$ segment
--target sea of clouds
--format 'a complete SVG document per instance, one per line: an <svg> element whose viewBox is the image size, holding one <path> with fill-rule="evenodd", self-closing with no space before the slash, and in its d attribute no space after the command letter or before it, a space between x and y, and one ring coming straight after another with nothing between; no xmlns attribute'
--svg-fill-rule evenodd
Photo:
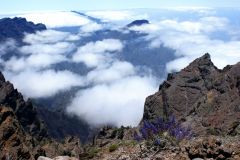
<svg viewBox="0 0 240 160"><path fill-rule="evenodd" d="M103 29L114 29L127 34L130 30L146 34L144 38L149 49L163 46L173 49L174 53L177 58L166 65L166 72L178 71L188 65L191 61L207 52L211 54L212 60L217 67L222 68L229 64L237 63L240 59L240 37L239 26L232 22L237 17L219 14L217 10L210 8L172 8L163 10L103 11L97 11L85 12L86 15L100 19L103 23L98 23L91 20L84 16L71 12L24 13L18 15L36 23L44 23L48 28L48 30L26 35L24 39L25 44L20 46L13 40L8 40L0 45L0 52L3 56L8 50L17 50L21 56L13 56L6 61L0 58L0 61L4 68L3 72L7 79L13 83L15 87L19 89L26 98L36 98L49 97L61 92L69 91L73 87L83 87L84 89L79 90L65 110L70 114L74 114L84 119L91 125L97 125L112 124L117 126L126 125L136 126L142 118L145 98L149 95L157 91L160 81L163 77L156 77L127 61L122 60L118 58L125 46L125 42L120 39L114 38L110 38L94 41L81 45L78 42L86 36ZM67 69L63 70L55 70L52 66L64 62L71 64L84 64L90 71L86 74L78 74ZM134 26L127 30L122 27L136 19L147 19L152 23L139 26ZM54 28L71 26L79 26L79 31L77 34L68 32L58 31Z"/></svg>

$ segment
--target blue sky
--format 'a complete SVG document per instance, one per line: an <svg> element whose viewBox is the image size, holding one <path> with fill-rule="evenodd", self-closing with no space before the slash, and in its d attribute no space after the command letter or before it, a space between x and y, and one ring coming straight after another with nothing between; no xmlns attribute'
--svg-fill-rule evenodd
<svg viewBox="0 0 240 160"><path fill-rule="evenodd" d="M165 7L188 6L194 6L217 7L239 7L240 5L239 0L183 0L2 0L0 3L0 10L2 13L7 12L29 11L50 10L93 10L116 9L121 9L142 8L158 8Z"/></svg>

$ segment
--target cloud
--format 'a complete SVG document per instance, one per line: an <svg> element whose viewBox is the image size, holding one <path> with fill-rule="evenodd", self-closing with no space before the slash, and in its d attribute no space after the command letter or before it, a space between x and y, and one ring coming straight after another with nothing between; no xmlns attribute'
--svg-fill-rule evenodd
<svg viewBox="0 0 240 160"><path fill-rule="evenodd" d="M115 11L111 10L107 10L105 11L92 11L86 12L86 14L94 17L102 19L105 22L124 21L128 20L143 19L147 19L148 17L148 15L146 14L138 14L134 12L132 12L128 10L123 10Z"/></svg>
<svg viewBox="0 0 240 160"><path fill-rule="evenodd" d="M26 45L22 47L19 49L22 53L27 55L32 54L66 54L74 50L75 49L75 45L73 43L65 42L58 42L54 44L38 44Z"/></svg>
<svg viewBox="0 0 240 160"><path fill-rule="evenodd" d="M42 12L36 13L38 12L33 13L21 14L17 16L19 17L23 17L27 19L29 21L31 21L35 23L41 23L45 24L48 28L65 27L70 26L80 26L85 25L91 22L90 20L76 13L70 12L63 12L57 11L59 12Z"/></svg>
<svg viewBox="0 0 240 160"><path fill-rule="evenodd" d="M95 32L99 30L103 29L103 26L99 24L95 23L91 23L84 25L80 28L80 32L83 34L85 34Z"/></svg>
<svg viewBox="0 0 240 160"><path fill-rule="evenodd" d="M187 66L190 62L208 52L212 55L212 60L218 68L222 68L229 64L237 63L240 59L240 49L239 45L240 41L236 40L230 40L226 41L224 37L223 39L214 37L217 35L223 35L230 37L233 29L230 24L230 20L224 17L208 16L204 16L194 20L186 20L166 19L150 24L129 28L132 30L139 32L149 34L144 38L150 42L149 47L152 48L157 48L162 45L168 48L175 50L175 54L178 58L168 63L166 67L168 72L177 71Z"/></svg>
<svg viewBox="0 0 240 160"><path fill-rule="evenodd" d="M15 87L27 97L35 98L44 97L48 97L53 95L61 91L65 91L75 86L81 86L85 83L84 82L83 78L78 75L72 73L68 71L59 71L59 72L52 70L37 71L31 70L25 70L25 71L18 73L19 74L8 72L4 72L4 73L8 80L9 80L13 83Z"/></svg>
<svg viewBox="0 0 240 160"><path fill-rule="evenodd" d="M158 22L150 24L146 24L141 26L134 26L129 29L132 30L145 33L155 33L159 31L165 31L163 30L172 31L184 32L186 33L193 34L208 33L223 29L227 29L225 28L227 27L229 22L226 18L218 17L203 17L198 20L192 21L180 21L173 19L168 19L162 20Z"/></svg>
<svg viewBox="0 0 240 160"><path fill-rule="evenodd" d="M114 52L121 52L124 46L120 40L116 39L103 39L102 41L90 42L83 46L79 47L77 52L74 54L73 59L76 62L82 62L86 64L86 66L93 69L85 76L88 88L80 90L67 108L68 112L76 115L82 118L91 125L96 126L109 124L117 126L123 125L127 126L131 125L136 126L142 118L145 97L152 93L157 87L155 78L142 71L142 77L138 73L138 67L133 66L131 63L119 60Z"/></svg>
<svg viewBox="0 0 240 160"><path fill-rule="evenodd" d="M83 118L90 124L95 126L98 125L104 125L109 124L119 126L123 125L126 126L136 126L140 121L142 117L144 105L145 97L151 94L155 91L156 87L154 84L156 84L154 80L148 77L131 76L133 77L129 77L115 81L110 84L100 84L88 89L79 92L74 99L71 104L67 109L68 112L79 116Z"/></svg>
<svg viewBox="0 0 240 160"><path fill-rule="evenodd" d="M7 51L11 51L17 48L17 44L15 40L11 39L7 39L6 41L0 43L0 56L4 55Z"/></svg>
<svg viewBox="0 0 240 160"><path fill-rule="evenodd" d="M117 21L129 19L131 17L131 13L128 11L89 11L91 12L87 12L86 14L91 16L103 19L106 22L113 21Z"/></svg>
<svg viewBox="0 0 240 160"><path fill-rule="evenodd" d="M5 69L9 70L10 71L17 72L25 70L27 68L33 68L38 70L41 69L48 67L53 64L59 63L65 61L67 61L66 57L62 55L58 55L42 54L34 54L27 57L20 57L22 58L11 57L9 61L4 62Z"/></svg>
<svg viewBox="0 0 240 160"><path fill-rule="evenodd" d="M65 70L59 71L55 71L51 66L54 64L60 63L66 61L70 61L68 54L74 51L76 48L75 44L70 40L70 42L67 40L74 39L73 35L67 32L62 32L50 30L42 31L35 34L26 34L23 42L27 43L20 47L15 47L19 52L17 56L12 56L9 60L2 62L4 69L4 73L7 79L11 81L26 97L34 98L47 97L52 96L57 93L61 91L66 91L75 86L81 86L84 82L83 78L79 75L75 74L70 71ZM15 46L14 41L7 41L5 46ZM9 47L6 48L9 49Z"/></svg>
<svg viewBox="0 0 240 160"><path fill-rule="evenodd" d="M133 75L135 74L135 70L134 66L130 63L123 61L118 61L116 60L111 64L107 66L102 67L98 67L98 68L92 71L91 71L87 74L87 78L88 82L99 83L106 83L115 81L123 78L124 77L128 76Z"/></svg>
<svg viewBox="0 0 240 160"><path fill-rule="evenodd" d="M52 30L45 30L43 31L39 31L33 34L26 34L23 40L25 43L32 44L40 44L38 43L49 44L56 43L60 41L70 41L79 40L80 38L79 36L75 35L73 35L67 32L63 32Z"/></svg>
<svg viewBox="0 0 240 160"><path fill-rule="evenodd" d="M85 45L78 48L77 52L73 55L72 60L75 62L82 62L86 64L86 66L91 67L97 67L101 62L101 64L107 61L107 59L109 59L108 62L111 58L111 55L105 52L118 52L122 50L124 46L123 45L121 41L116 39L105 39L101 41L91 42L90 42Z"/></svg>

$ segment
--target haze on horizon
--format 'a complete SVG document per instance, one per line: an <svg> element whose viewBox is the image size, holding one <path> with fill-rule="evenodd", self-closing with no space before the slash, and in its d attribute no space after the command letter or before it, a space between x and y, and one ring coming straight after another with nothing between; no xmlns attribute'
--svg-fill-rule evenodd
<svg viewBox="0 0 240 160"><path fill-rule="evenodd" d="M20 0L22 1L15 0L10 1L2 1L0 6L1 14L5 13L20 12L38 11L55 10L67 11L74 10L113 10L126 9L149 8L155 8L178 7L233 7L240 7L240 4L238 0L210 0L212 1L206 0L191 1L187 0L175 0L171 1L161 0L132 0L131 1L127 0L115 1L117 0L94 0L90 3L85 0L50 0L52 1L46 0Z"/></svg>

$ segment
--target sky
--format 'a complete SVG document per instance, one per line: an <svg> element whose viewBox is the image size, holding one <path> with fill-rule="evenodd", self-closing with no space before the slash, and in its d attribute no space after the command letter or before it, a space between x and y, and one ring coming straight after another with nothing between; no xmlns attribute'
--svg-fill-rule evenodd
<svg viewBox="0 0 240 160"><path fill-rule="evenodd" d="M74 10L98 10L115 9L113 10L121 9L144 8L151 8L174 7L183 7L181 6L188 7L192 6L205 7L240 7L239 0L182 0L10 0L12 1L6 0L2 0L0 3L0 13L19 12L37 11L48 10L61 10L65 11Z"/></svg>

